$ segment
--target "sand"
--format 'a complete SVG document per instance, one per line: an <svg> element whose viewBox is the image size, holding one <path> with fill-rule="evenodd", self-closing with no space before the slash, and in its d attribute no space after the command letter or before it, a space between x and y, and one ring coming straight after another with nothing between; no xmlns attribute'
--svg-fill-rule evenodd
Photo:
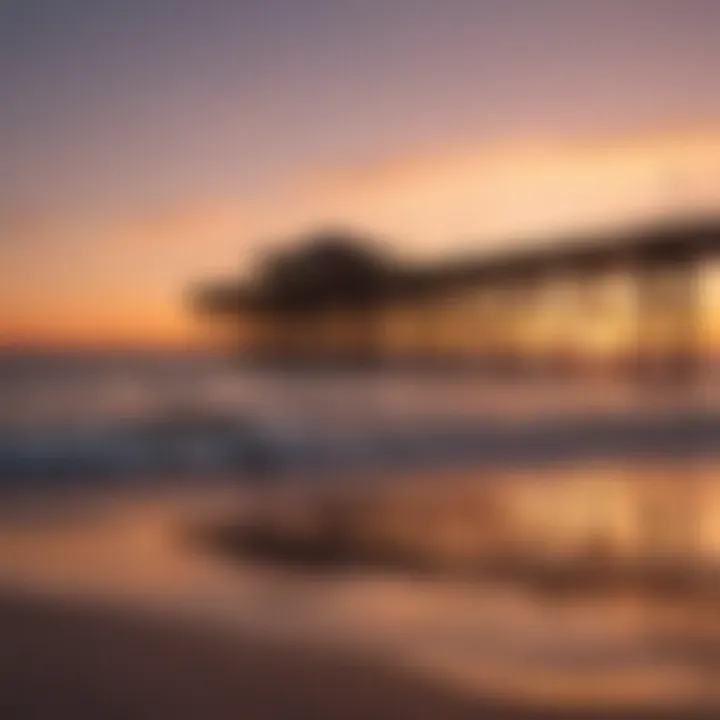
<svg viewBox="0 0 720 720"><path fill-rule="evenodd" d="M663 670L639 656L636 665L618 666L617 653L626 658L634 644L635 624L631 608L618 608L616 618L605 608L548 608L513 594L384 575L311 576L231 563L187 547L178 532L190 518L213 513L236 500L223 489L202 491L131 494L60 511L57 501L44 509L35 501L22 514L16 507L0 524L0 719L191 718L420 718L614 718L618 717L687 718L694 715L676 703L674 712L657 710L670 705L667 698L693 697L695 685L672 687L685 679L674 665ZM598 705L635 673L656 699L650 712L623 714L602 710L539 709L548 697L584 699L583 706ZM587 650L594 647L596 666L588 665ZM717 718L717 710L696 716ZM658 703L658 691L668 697Z"/></svg>
<svg viewBox="0 0 720 720"><path fill-rule="evenodd" d="M393 669L353 661L343 654L298 649L170 625L132 615L78 607L70 603L7 595L0 598L0 716L5 720L65 719L232 720L374 719L449 720L472 718L507 720L539 720L543 718L678 718L716 718L712 712L680 712L620 713L531 709L454 694L422 683Z"/></svg>

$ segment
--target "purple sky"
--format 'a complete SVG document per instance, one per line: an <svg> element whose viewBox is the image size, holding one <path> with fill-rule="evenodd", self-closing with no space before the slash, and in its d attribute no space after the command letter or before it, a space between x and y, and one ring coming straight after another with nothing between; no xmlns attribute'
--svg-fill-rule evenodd
<svg viewBox="0 0 720 720"><path fill-rule="evenodd" d="M250 192L302 166L353 163L454 140L539 131L598 130L668 121L716 118L720 113L717 72L720 67L720 3L715 0L441 0L54 0L4 0L0 5L0 189L5 202L106 203L142 202L149 199Z"/></svg>

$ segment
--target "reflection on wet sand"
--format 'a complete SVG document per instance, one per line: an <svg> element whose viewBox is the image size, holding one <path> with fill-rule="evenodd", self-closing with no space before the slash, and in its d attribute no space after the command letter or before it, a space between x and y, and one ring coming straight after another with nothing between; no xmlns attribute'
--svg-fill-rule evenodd
<svg viewBox="0 0 720 720"><path fill-rule="evenodd" d="M383 480L275 487L255 496L219 539L290 559L347 563L382 562L416 568L424 566L471 572L489 571L545 574L548 578L565 573L569 582L595 581L607 587L611 579L627 584L660 583L711 588L720 570L720 528L715 521L720 511L720 488L715 480L713 463L686 460L681 463L605 464L513 470L481 469L407 475Z"/></svg>
<svg viewBox="0 0 720 720"><path fill-rule="evenodd" d="M225 486L132 492L84 501L70 495L64 504L48 499L49 515L38 501L4 515L0 529L0 576L4 586L114 605L281 642L334 648L408 668L433 681L485 697L501 697L561 705L681 706L720 702L715 680L720 664L720 624L714 611L713 587L720 559L716 516L720 493L712 482L713 466L704 464L686 477L676 467L553 469L529 474L472 473L329 489L325 486L263 493L261 501L248 491ZM342 562L330 571L308 554L301 566L259 556L241 544L230 554L198 540L197 528L238 526L259 520L276 539L289 532L295 544L314 536L316 551L328 537L327 517L345 528ZM667 584L629 582L648 566L663 574ZM681 577L670 572L675 566L693 569ZM477 568L493 568L493 574L465 572Z"/></svg>

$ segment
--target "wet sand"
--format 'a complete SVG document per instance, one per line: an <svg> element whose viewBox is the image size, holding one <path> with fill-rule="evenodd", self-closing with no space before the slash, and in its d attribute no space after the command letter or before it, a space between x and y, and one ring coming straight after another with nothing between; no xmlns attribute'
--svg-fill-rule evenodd
<svg viewBox="0 0 720 720"><path fill-rule="evenodd" d="M111 720L116 718L192 720L315 718L437 718L445 720L476 717L472 704L391 673L350 663L346 658L287 649L213 633L166 626L140 618L42 600L8 596L0 598L0 717L6 720L28 720L37 718Z"/></svg>
<svg viewBox="0 0 720 720"><path fill-rule="evenodd" d="M617 718L716 718L714 712L680 712L614 713L604 709L590 712L532 709L464 696L426 685L397 671L354 661L344 654L303 650L174 625L167 625L134 615L84 607L68 603L6 594L0 598L0 717L6 720L53 718L57 720L112 719L243 720L323 719L454 720L474 718L506 720Z"/></svg>
<svg viewBox="0 0 720 720"><path fill-rule="evenodd" d="M263 718L487 718L536 720L540 718L670 718L717 717L717 710L693 714L682 706L705 696L716 677L687 675L684 661L659 666L656 655L644 652L644 626L633 607L543 604L509 590L377 573L309 574L221 558L187 544L184 531L190 523L222 517L243 498L236 490L204 488L182 492L177 488L81 501L80 497L41 502L39 497L6 509L0 525L0 707L0 719L190 718ZM610 712L611 703L647 707L654 708L643 713ZM565 709L595 707L606 706L593 712Z"/></svg>

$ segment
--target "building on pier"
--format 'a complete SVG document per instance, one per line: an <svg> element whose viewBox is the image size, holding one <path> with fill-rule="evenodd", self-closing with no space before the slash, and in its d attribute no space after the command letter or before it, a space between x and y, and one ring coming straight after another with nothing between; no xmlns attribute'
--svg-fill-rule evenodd
<svg viewBox="0 0 720 720"><path fill-rule="evenodd" d="M399 263L358 238L342 233L320 233L301 239L294 249L264 259L250 282L208 282L193 294L194 307L203 314L226 320L241 355L255 361L307 366L386 366L410 364L440 367L480 367L499 370L554 371L594 368L641 367L647 374L690 376L707 352L707 314L703 270L720 250L720 221L713 219L650 225L630 231L580 237L553 243L527 243L480 257L451 258L432 264Z"/></svg>

